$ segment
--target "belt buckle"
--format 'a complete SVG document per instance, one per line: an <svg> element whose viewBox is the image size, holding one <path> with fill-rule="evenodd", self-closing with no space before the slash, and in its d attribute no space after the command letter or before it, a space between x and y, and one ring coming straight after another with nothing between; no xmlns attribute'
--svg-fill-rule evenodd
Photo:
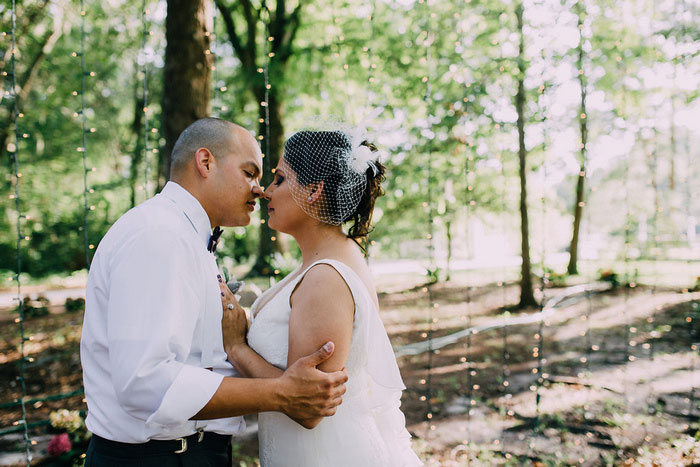
<svg viewBox="0 0 700 467"><path fill-rule="evenodd" d="M174 453L179 454L184 453L188 448L187 439L183 437L179 438L178 438L174 441L180 441L181 445L180 444L180 449L174 451Z"/></svg>

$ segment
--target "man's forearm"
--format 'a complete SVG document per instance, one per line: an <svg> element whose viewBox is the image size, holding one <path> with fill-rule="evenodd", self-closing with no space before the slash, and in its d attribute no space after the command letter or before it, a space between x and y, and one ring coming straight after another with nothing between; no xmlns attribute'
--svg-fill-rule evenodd
<svg viewBox="0 0 700 467"><path fill-rule="evenodd" d="M282 401L278 380L271 378L260 379L225 377L219 387L207 404L191 419L196 420L204 420L233 417L262 412L273 411L281 411Z"/></svg>
<svg viewBox="0 0 700 467"><path fill-rule="evenodd" d="M227 349L228 358L231 363L241 375L247 378L275 378L284 374L282 370L270 364L246 344L238 344Z"/></svg>

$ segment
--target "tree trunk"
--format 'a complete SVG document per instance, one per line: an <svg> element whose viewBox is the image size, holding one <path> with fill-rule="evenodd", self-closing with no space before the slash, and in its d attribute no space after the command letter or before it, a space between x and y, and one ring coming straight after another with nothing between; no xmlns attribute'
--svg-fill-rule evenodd
<svg viewBox="0 0 700 467"><path fill-rule="evenodd" d="M519 306L521 308L537 305L533 291L529 238L529 229L527 203L527 178L526 161L527 153L525 145L525 117L524 112L526 97L524 82L526 72L524 35L523 30L523 4L519 3L515 8L520 38L518 65L518 88L515 100L517 115L517 122L519 150L520 202L521 234L521 255L522 259L521 270L521 292Z"/></svg>
<svg viewBox="0 0 700 467"><path fill-rule="evenodd" d="M173 147L180 133L189 125L200 118L207 117L210 112L210 74L213 57L208 53L210 42L207 30L208 18L212 12L206 7L205 0L167 0L165 65L163 75L164 79L162 105L163 133L166 145L162 148L159 159L160 185L169 179L170 158Z"/></svg>
<svg viewBox="0 0 700 467"><path fill-rule="evenodd" d="M131 207L136 206L137 201L136 197L137 189L139 182L139 175L141 163L143 159L143 152L144 148L142 135L143 133L142 122L144 102L143 96L140 93L139 81L136 78L134 92L134 115L132 123L132 130L135 141L132 154L129 175L130 199Z"/></svg>
<svg viewBox="0 0 700 467"><path fill-rule="evenodd" d="M587 96L585 75L583 71L583 58L584 54L583 45L584 39L582 29L583 24L581 7L577 6L579 33L578 56L577 64L579 72L578 75L580 87L580 113L579 117L581 141L580 150L580 169L577 183L572 240L570 246L570 259L567 268L567 273L571 275L578 274L577 264L578 256L578 248L580 227L583 213L584 202L584 184L586 175L587 127L586 94Z"/></svg>

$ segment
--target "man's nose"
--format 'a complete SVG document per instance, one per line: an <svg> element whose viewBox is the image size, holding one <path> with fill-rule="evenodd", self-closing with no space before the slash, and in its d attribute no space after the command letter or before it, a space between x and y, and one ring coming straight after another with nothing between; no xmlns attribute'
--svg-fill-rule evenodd
<svg viewBox="0 0 700 467"><path fill-rule="evenodd" d="M270 200L270 196L269 196L273 190L273 184L270 184L264 191L263 196L265 199Z"/></svg>
<svg viewBox="0 0 700 467"><path fill-rule="evenodd" d="M258 182L257 181L253 188L252 192L253 192L255 198L259 198L264 196L264 193L262 188Z"/></svg>

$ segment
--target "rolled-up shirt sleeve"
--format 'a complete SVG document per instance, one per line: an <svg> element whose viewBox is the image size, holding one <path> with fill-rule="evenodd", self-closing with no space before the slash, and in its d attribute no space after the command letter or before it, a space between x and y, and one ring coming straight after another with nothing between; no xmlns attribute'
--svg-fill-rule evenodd
<svg viewBox="0 0 700 467"><path fill-rule="evenodd" d="M197 268L193 249L174 231L145 229L138 232L122 245L113 257L110 295L107 313L107 334L112 382L118 401L125 411L150 425L171 426L184 423L197 413L211 398L221 383L223 376L202 368L186 363L205 301L200 284L204 280Z"/></svg>

